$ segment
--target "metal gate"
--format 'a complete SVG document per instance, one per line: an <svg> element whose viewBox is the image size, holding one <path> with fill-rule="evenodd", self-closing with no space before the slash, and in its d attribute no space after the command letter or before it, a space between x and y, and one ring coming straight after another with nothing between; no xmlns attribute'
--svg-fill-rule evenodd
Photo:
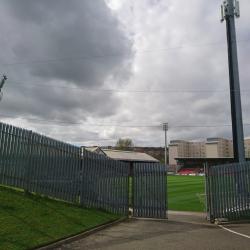
<svg viewBox="0 0 250 250"><path fill-rule="evenodd" d="M133 165L132 180L132 217L139 217L158 218L167 219L167 180L167 176L165 173L165 164L140 163L136 163Z"/></svg>
<svg viewBox="0 0 250 250"><path fill-rule="evenodd" d="M217 166L213 166L209 169L211 170L210 176L211 180L209 181L210 185L210 189L207 195L210 199L208 202L208 210L210 213L210 221L214 222L216 218L227 218L231 219L242 218L246 218L250 216L250 194L249 196L250 188L250 165L250 162L240 163Z"/></svg>

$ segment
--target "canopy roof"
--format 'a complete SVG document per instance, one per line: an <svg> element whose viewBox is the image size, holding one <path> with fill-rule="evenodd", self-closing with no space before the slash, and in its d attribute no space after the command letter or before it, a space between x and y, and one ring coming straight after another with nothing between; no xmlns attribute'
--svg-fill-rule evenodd
<svg viewBox="0 0 250 250"><path fill-rule="evenodd" d="M93 152L97 150L98 148L99 150L99 147L85 147L85 149L91 152ZM102 149L100 149L100 150L101 150Z"/></svg>
<svg viewBox="0 0 250 250"><path fill-rule="evenodd" d="M141 153L132 151L112 150L108 149L102 149L103 153L107 156L114 159L123 161L127 161L148 162L152 162L157 163L160 162L156 159L145 153Z"/></svg>

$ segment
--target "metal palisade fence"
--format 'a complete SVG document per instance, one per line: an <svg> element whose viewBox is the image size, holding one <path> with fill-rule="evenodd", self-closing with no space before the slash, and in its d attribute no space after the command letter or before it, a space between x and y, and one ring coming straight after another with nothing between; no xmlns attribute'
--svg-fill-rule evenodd
<svg viewBox="0 0 250 250"><path fill-rule="evenodd" d="M167 219L167 181L165 169L165 164L139 163L133 164L133 172L132 176L133 182L133 200L132 198L133 217L143 217L158 218Z"/></svg>
<svg viewBox="0 0 250 250"><path fill-rule="evenodd" d="M75 203L78 203L78 194L80 178L81 158L81 153L80 148L74 146L33 132L6 124L0 123L1 138L0 159L0 184L29 191Z"/></svg>
<svg viewBox="0 0 250 250"><path fill-rule="evenodd" d="M83 150L79 147L38 134L31 131L15 127L4 123L0 123L0 184L3 185L22 189L66 201L91 207L102 208L115 213L121 214L128 211L128 183L129 167L127 164Z"/></svg>
<svg viewBox="0 0 250 250"><path fill-rule="evenodd" d="M248 217L250 216L250 199L249 195L250 187L250 165L249 161L244 163L230 164L227 165L215 166L210 167L210 195L209 199L210 215L210 221L213 222L217 218L228 218L232 219Z"/></svg>
<svg viewBox="0 0 250 250"><path fill-rule="evenodd" d="M120 214L128 214L129 202L129 165L120 161L116 161L103 155L98 154L94 154L84 149L83 156L83 171L81 174L81 183L83 184L81 187L81 204L86 206L100 208L113 212Z"/></svg>

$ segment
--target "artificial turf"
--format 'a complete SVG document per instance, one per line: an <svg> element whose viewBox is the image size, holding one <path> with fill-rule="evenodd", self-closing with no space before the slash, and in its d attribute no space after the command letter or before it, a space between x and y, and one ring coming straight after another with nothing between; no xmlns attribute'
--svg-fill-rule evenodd
<svg viewBox="0 0 250 250"><path fill-rule="evenodd" d="M168 175L167 178L167 182L168 204L168 209L170 210L193 211L204 211L202 206L197 196L197 192L199 194L205 194L205 181L204 176L193 176L173 175Z"/></svg>
<svg viewBox="0 0 250 250"><path fill-rule="evenodd" d="M69 203L56 201L47 197L42 196L29 193L25 193L14 189L5 187L0 185L0 250L8 250L29 249L53 242L87 230L111 221L117 220L123 216L113 214L100 210L77 206Z"/></svg>

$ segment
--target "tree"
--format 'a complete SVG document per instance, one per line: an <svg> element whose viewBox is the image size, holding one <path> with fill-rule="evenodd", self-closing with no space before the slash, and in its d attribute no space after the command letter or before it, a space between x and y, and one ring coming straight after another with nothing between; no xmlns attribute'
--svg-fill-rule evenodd
<svg viewBox="0 0 250 250"><path fill-rule="evenodd" d="M165 163L165 159L163 158L161 158L160 161L160 163Z"/></svg>
<svg viewBox="0 0 250 250"><path fill-rule="evenodd" d="M117 150L132 151L134 147L134 145L131 139L125 138L127 139L120 139L116 142L115 149Z"/></svg>

